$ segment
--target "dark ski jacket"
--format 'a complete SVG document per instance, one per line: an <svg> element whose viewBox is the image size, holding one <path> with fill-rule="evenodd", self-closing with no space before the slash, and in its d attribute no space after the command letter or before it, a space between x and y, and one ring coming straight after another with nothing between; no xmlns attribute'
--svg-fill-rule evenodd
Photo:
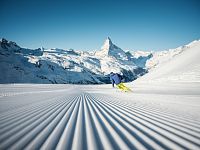
<svg viewBox="0 0 200 150"><path fill-rule="evenodd" d="M111 73L110 75L110 79L112 83L113 88L115 83L117 86L120 82L121 84L122 78L122 76L120 74L116 73Z"/></svg>

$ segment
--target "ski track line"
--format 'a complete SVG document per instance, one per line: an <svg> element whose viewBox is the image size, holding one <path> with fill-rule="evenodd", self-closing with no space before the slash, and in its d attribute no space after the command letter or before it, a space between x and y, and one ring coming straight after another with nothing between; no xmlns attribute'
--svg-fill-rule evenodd
<svg viewBox="0 0 200 150"><path fill-rule="evenodd" d="M189 145L192 143L190 143L191 141L189 139L189 138L193 138L192 137L188 137L186 136L188 139L185 140L185 138L183 137L180 138L178 136L181 136L177 134L175 129L174 133L171 131L170 132L170 128L166 126L164 127L166 128L162 127L161 128L162 124L160 126L156 125L160 123L158 121L157 124L151 123L153 122L146 119L148 118L144 118L143 116L143 118L140 116L136 116L136 115L131 113L130 111L129 114L133 115L132 118L134 118L137 122L140 118L141 119L143 120L139 122L141 123L141 122L146 121L147 123L145 124L150 123L149 126L153 124L155 127L153 128L158 127L159 127L160 133L162 130L163 134L165 129L166 130L168 131L167 135L171 133L172 133L172 135L169 136L173 136L175 137L174 138L179 138L178 141L179 141L180 143L181 141L184 146L185 144L191 147L194 145ZM199 143L199 140L197 140L194 138L192 139L197 141L195 142ZM124 114L126 110L124 110L123 108L121 109L125 111L123 112ZM194 143L193 144L200 146L198 144ZM182 134L182 132L178 133L181 134ZM194 149L196 148L195 146ZM149 128L151 128L150 126ZM174 135L173 134L175 134L175 136ZM189 143L188 141L190 141Z"/></svg>
<svg viewBox="0 0 200 150"><path fill-rule="evenodd" d="M32 119L36 117L37 115L41 115L40 116L46 112L47 112L51 109L56 107L58 105L62 105L66 100L65 101L61 99L62 100L56 101L54 102L46 105L42 107L37 108L32 110L33 109L29 109L29 112L25 112L24 114L18 114L17 110L16 112L16 116L15 114L14 119L10 119L5 122L3 119L2 124L0 132L0 134L2 130L6 130L11 129L15 126L19 125L23 122L24 124L26 121L30 121L30 117Z"/></svg>
<svg viewBox="0 0 200 150"><path fill-rule="evenodd" d="M57 104L61 102L62 104L63 100L64 99L60 99L60 97L58 98L54 98L49 100L45 102L44 101L38 102L35 104L33 104L29 106L20 108L15 110L9 114L9 111L8 114L4 114L4 115L1 120L2 124L0 126L1 130L4 126L10 125L8 124L11 124L11 122L21 121L23 119L21 118L30 117L32 114L33 116L40 111L42 111L44 109L48 108L50 106L55 106L55 104Z"/></svg>
<svg viewBox="0 0 200 150"><path fill-rule="evenodd" d="M137 120L134 120L128 116L125 112L120 110L116 108L113 109L112 107L107 107L111 110L126 121L127 122L129 123L136 128L136 129L150 137L160 144L160 145L166 149L167 149L169 148L165 145L173 146L173 148L177 149L181 149L178 147L173 143L169 141L161 136L158 136L160 135L156 133L158 132L152 132L151 128L149 128L144 124L143 124ZM161 142L164 141L168 144L164 144ZM161 141L155 140L158 139L162 139L162 141ZM151 133L151 135L148 135L148 133ZM107 106L106 104L105 106Z"/></svg>
<svg viewBox="0 0 200 150"><path fill-rule="evenodd" d="M184 124L188 124L190 126L195 126L199 133L200 131L200 125L199 121L193 120L190 119L192 118L188 118L181 116L176 115L178 114L172 114L172 112L167 112L163 110L162 111L157 108L153 108L154 106L154 104L151 105L138 107L137 105L130 104L130 101L128 104L127 102L125 103L118 100L118 98L112 97L111 99L116 99L115 103L119 103L116 105L125 105L132 109L139 108L137 109L148 111L148 109L151 114L153 113L163 117L164 118L170 118L168 119L173 120L177 122L183 122ZM104 96L97 94L99 95L97 96L102 98L102 100L106 99L106 101L110 101L110 98L109 100L104 94Z"/></svg>
<svg viewBox="0 0 200 150"><path fill-rule="evenodd" d="M189 116L183 116L173 112L167 111L164 109L161 111L162 107L161 109L159 105L159 109L156 102L155 104L153 103L148 103L150 104L144 104L146 105L142 104L139 104L143 106L142 107L146 110L154 111L159 113L160 115L160 113L164 115L167 114L167 116L171 116L169 117L174 118L178 120L181 119L181 121L184 121L189 123L192 122L196 124L197 124L198 128L200 128L200 124L199 121L193 120L191 120L191 116L187 117ZM115 97L112 98L117 100L117 102L121 103L121 101L116 99L119 99ZM103 96L104 98L108 97L104 95L99 95L100 97ZM128 106L132 106L132 103L131 105L129 101L128 103ZM133 107L135 107L134 104Z"/></svg>
<svg viewBox="0 0 200 150"><path fill-rule="evenodd" d="M162 122L162 123L170 126L176 129L177 130L181 130L183 128L182 132L187 132L187 134L192 134L190 135L197 136L199 138L200 138L198 133L200 133L200 132L197 128L193 128L189 127L192 125L189 126L182 123L183 124L179 123L178 124L178 120L173 121L173 119L166 119L167 117L168 116L160 117L159 114L156 114L145 109L139 108L136 107L138 106L133 107L129 107L128 105L113 103L112 101L111 105L117 105L117 106L121 105L122 107L128 109L126 110L131 110L135 113L139 114L143 116L145 116L154 120L157 120L158 122ZM106 102L109 102L109 100L106 100ZM103 99L100 101L104 101ZM160 119L157 119L158 118Z"/></svg>
<svg viewBox="0 0 200 150"><path fill-rule="evenodd" d="M19 125L15 128L11 130L6 132L1 138L2 138L1 140L7 139L6 140L5 142L2 142L2 145L5 145L5 148L7 145L11 145L14 142L20 138L22 138L22 136L28 133L36 127L37 127L41 124L46 121L50 118L54 116L52 115L59 113L63 106L61 103L61 105L54 108L49 109L51 110L46 110L45 113L40 113L39 115L32 117L26 122ZM13 135L14 133L14 136L10 136ZM65 104L64 105L65 107Z"/></svg>
<svg viewBox="0 0 200 150"><path fill-rule="evenodd" d="M15 150L28 149L26 150L35 149L59 149L71 149L75 150L86 149L97 150L95 149L122 150L136 149L143 150L168 150L173 149L180 150L185 149L200 150L200 125L198 121L185 115L176 115L176 112L161 106L160 109L152 103L142 103L132 100L130 102L122 98L118 98L103 94L95 93L89 93L82 91L77 91L75 92L63 90L51 90L56 93L45 97L45 93L51 92L47 91L25 92L1 97L0 104L2 109L0 112L0 149L11 149ZM13 99L15 96L18 97L26 98L26 103L23 103L23 99Z"/></svg>

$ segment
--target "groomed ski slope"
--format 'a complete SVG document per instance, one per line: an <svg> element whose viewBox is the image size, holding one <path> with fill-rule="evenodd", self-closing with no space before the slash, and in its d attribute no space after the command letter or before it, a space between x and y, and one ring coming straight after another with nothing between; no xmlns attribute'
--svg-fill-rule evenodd
<svg viewBox="0 0 200 150"><path fill-rule="evenodd" d="M112 88L111 85L55 85L19 84L17 85L0 85L0 149L11 149L15 150L20 149L76 149L89 149L93 150L98 149L141 149L155 149L159 150L164 149L191 149L196 150L200 149L200 93L180 94L175 94L169 91L164 93L158 88L152 88L151 92L145 87L139 87L132 85L134 93L124 93ZM192 84L191 88L196 89L200 86ZM177 89L177 91L183 91L183 89Z"/></svg>
<svg viewBox="0 0 200 150"><path fill-rule="evenodd" d="M192 46L186 49L174 58L158 66L147 74L132 83L127 84L134 92L128 93L121 92L110 85L68 85L22 84L5 84L0 85L0 150L9 149L17 150L20 149L43 149L47 150L52 149L74 149L72 150L89 149L93 150L100 149L116 150L137 149L141 150L146 149L153 149L160 150L165 149L176 150L183 149L200 150L200 58L200 41L196 41Z"/></svg>

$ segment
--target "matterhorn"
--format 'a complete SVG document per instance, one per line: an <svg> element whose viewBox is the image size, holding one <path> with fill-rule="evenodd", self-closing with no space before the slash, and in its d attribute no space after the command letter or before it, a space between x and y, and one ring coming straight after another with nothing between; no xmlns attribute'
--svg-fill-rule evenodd
<svg viewBox="0 0 200 150"><path fill-rule="evenodd" d="M125 52L120 48L114 44L112 42L110 38L108 36L107 39L105 41L103 46L101 47L101 51L99 51L95 54L97 54L97 56L103 56L101 57L109 56L117 58L115 59L127 60L127 56Z"/></svg>

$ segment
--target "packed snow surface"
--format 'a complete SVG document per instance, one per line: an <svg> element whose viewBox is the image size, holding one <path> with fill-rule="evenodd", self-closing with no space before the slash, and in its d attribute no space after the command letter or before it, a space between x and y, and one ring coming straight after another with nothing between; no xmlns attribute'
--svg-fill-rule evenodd
<svg viewBox="0 0 200 150"><path fill-rule="evenodd" d="M200 149L200 84L187 85L190 89L189 91L179 84L174 84L171 90L160 88L156 86L148 87L142 87L132 84L127 85L133 88L134 93L124 93L112 88L111 85L55 85L21 84L16 85L1 85L0 89L0 149L28 149L26 150L42 148L43 149L95 149L155 149L191 149L196 150Z"/></svg>

